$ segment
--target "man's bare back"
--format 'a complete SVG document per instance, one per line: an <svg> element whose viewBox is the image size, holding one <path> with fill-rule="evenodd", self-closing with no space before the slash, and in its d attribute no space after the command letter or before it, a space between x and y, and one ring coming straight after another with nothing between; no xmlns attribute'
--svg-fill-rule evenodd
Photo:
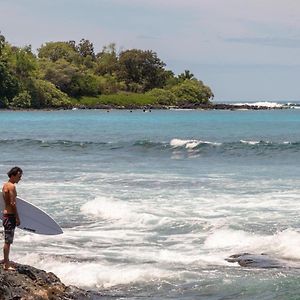
<svg viewBox="0 0 300 300"><path fill-rule="evenodd" d="M3 213L8 214L15 214L17 213L16 206L16 199L17 195L16 188L14 184L10 182L6 182L8 183L4 183L2 190L5 206Z"/></svg>

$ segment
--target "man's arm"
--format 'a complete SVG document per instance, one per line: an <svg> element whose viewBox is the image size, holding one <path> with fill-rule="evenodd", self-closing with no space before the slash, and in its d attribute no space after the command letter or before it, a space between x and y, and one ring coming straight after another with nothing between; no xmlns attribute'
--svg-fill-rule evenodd
<svg viewBox="0 0 300 300"><path fill-rule="evenodd" d="M10 204L16 217L16 224L17 226L20 225L19 215L18 214L16 202L16 190L14 186L12 187L14 188L10 188L8 191Z"/></svg>

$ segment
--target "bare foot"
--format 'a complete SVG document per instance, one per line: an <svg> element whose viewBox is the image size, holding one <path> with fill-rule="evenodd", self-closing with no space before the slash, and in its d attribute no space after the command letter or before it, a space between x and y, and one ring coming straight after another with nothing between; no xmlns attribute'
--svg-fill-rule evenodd
<svg viewBox="0 0 300 300"><path fill-rule="evenodd" d="M4 263L3 267L5 271L14 271L17 270L13 267L9 265L5 265Z"/></svg>

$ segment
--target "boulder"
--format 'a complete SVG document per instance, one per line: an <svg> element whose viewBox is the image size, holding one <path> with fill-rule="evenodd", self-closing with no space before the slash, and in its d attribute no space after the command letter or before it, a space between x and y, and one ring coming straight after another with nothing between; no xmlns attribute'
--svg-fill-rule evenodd
<svg viewBox="0 0 300 300"><path fill-rule="evenodd" d="M236 254L232 255L225 259L227 261L231 263L236 263L236 262L241 266L251 268L249 267L256 268L299 268L300 266L298 262L293 262L292 260L282 259L276 258L263 253L261 254L239 253L241 254Z"/></svg>
<svg viewBox="0 0 300 300"><path fill-rule="evenodd" d="M0 264L0 300L22 299L31 300L43 300L74 299L83 300L94 299L96 294L88 291L83 290L73 286L65 286L56 275L50 272L47 272L27 265L15 264L16 270L7 270L6 272Z"/></svg>

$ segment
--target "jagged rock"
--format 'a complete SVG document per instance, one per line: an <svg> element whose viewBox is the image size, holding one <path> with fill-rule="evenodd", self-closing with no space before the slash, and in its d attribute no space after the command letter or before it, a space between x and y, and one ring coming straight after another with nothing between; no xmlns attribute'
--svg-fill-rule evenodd
<svg viewBox="0 0 300 300"><path fill-rule="evenodd" d="M65 286L55 274L38 269L27 265L15 264L16 270L14 271L5 271L0 264L0 300L18 300L16 299L25 300L57 300L62 299L66 300L71 299L83 300L94 299L95 294L78 288L73 286Z"/></svg>

